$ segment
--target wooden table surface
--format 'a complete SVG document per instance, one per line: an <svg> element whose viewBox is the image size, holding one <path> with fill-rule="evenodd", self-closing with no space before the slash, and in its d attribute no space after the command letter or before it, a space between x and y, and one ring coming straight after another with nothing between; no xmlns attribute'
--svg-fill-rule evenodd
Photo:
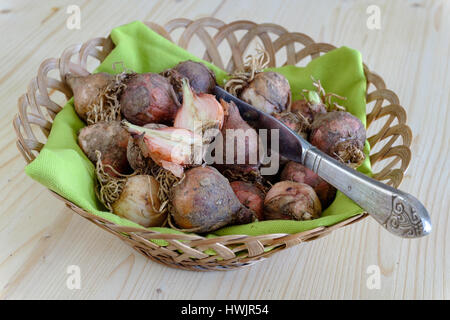
<svg viewBox="0 0 450 320"><path fill-rule="evenodd" d="M449 169L450 41L450 1L435 1L331 1L313 1L209 0L195 1L181 0L159 1L59 1L5 0L0 3L1 44L0 61L1 140L0 146L0 299L40 298L77 299L379 299L450 299ZM211 15L226 22L242 19L280 24L289 30L306 33L317 41L349 46L360 50L367 65L383 77L388 87L397 93L408 114L408 123L415 135L411 147L413 158L400 188L417 196L425 205L431 214L434 229L431 235L421 239L403 240L389 234L370 218L336 231L327 237L288 249L252 266L235 271L200 273L171 269L145 259L117 238L76 215L55 198L42 186L24 174L25 163L15 147L15 136L11 123L16 110L16 102L44 59L59 56L66 47L99 36L106 36L113 27L135 20L151 21L162 24L177 17L195 19ZM81 9L81 29L70 30L66 25L68 7L74 4ZM72 265L80 266L81 289L69 289L66 283L69 276L66 269ZM367 23L374 11L372 5L380 12L380 29L369 28ZM371 282L380 270L379 287Z"/></svg>

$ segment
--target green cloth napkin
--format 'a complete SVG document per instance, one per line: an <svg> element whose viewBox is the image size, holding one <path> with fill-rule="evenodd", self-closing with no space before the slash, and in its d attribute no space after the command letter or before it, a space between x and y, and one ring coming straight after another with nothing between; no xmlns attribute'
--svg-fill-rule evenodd
<svg viewBox="0 0 450 320"><path fill-rule="evenodd" d="M77 144L77 132L86 125L77 117L73 107L73 100L70 100L54 119L53 125L47 142L35 160L28 165L25 170L30 177L89 212L119 225L143 228L135 223L107 212L95 196L94 187L95 176L94 166L86 157ZM95 72L120 73L125 67L139 73L148 72L158 73L175 65L179 62L189 59L202 62L215 72L219 85L227 76L226 72L211 64L202 60L157 34L141 22L137 21L111 30L111 37L116 46ZM272 69L285 75L290 83L294 100L300 99L301 89L313 89L311 78L319 79L327 92L332 92L348 98L342 104L365 124L365 99L366 81L363 70L361 56L358 51L346 47L342 47L331 51L312 61L305 67L288 66ZM251 224L225 227L207 236L217 236L235 234L258 235L273 233L296 233L322 226L330 226L364 211L342 193L338 192L335 200L322 214L321 218L309 221L292 221L278 220L255 222ZM365 174L372 174L368 156L365 162L357 169ZM175 230L167 228L148 228L152 230L167 233L180 233ZM369 155L369 146L366 141L365 154Z"/></svg>

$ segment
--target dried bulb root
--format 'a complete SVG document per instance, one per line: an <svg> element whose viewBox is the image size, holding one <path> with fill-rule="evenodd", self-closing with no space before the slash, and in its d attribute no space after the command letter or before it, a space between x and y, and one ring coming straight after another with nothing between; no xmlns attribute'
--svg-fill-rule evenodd
<svg viewBox="0 0 450 320"><path fill-rule="evenodd" d="M87 112L91 111L92 104L97 103L102 99L102 92L110 83L114 81L114 76L108 73L102 72L101 73L89 74L85 76L80 76L69 73L64 76L64 80L73 92L74 108L78 116L85 122L87 117Z"/></svg>
<svg viewBox="0 0 450 320"><path fill-rule="evenodd" d="M240 99L252 105L258 109L269 114L276 112L282 112L290 108L292 96L291 94L290 85L287 79L280 73L269 71L257 73L252 81L242 91L239 96Z"/></svg>
<svg viewBox="0 0 450 320"><path fill-rule="evenodd" d="M88 125L97 123L101 121L110 121L121 120L121 110L119 100L118 98L123 91L126 87L125 80L130 77L130 73L123 72L116 75L113 81L109 83L106 87L101 90L99 94L99 99L91 105L90 111L86 112L86 121Z"/></svg>
<svg viewBox="0 0 450 320"><path fill-rule="evenodd" d="M158 226L166 226L168 213L167 206L163 206L160 200L160 188L161 182L151 175L143 174L138 171L128 175L118 173L114 168L109 165L104 165L101 160L101 152L96 150L97 158L95 173L97 178L95 190L96 195L99 200L110 212L139 224L145 227ZM114 177L105 172L105 168L112 170L115 175Z"/></svg>
<svg viewBox="0 0 450 320"><path fill-rule="evenodd" d="M235 96L239 96L243 89L247 87L250 82L254 80L256 74L260 73L268 66L270 62L270 58L267 51L260 47L256 49L256 54L247 56L242 70L239 70L230 75L229 80L225 83L224 88L225 90Z"/></svg>
<svg viewBox="0 0 450 320"><path fill-rule="evenodd" d="M75 110L80 118L87 122L88 125L96 123L100 121L109 121L120 120L120 106L118 97L125 88L124 81L130 76L125 72L115 75L107 73L100 73L90 74L86 76L77 76L72 74L68 74L64 77L66 82L72 90L74 95L74 102Z"/></svg>
<svg viewBox="0 0 450 320"><path fill-rule="evenodd" d="M118 172L111 166L107 164L103 165L101 158L101 152L97 150L95 151L97 158L95 171L97 179L97 185L95 190L97 197L104 206L111 212L113 213L112 204L119 199L127 180L127 178L135 175L135 173L128 175L122 174ZM114 177L106 172L105 173L105 168L107 168L113 172L115 176Z"/></svg>
<svg viewBox="0 0 450 320"><path fill-rule="evenodd" d="M281 73L270 71L262 72L270 64L270 58L266 50L256 48L257 54L248 56L243 68L230 75L229 79L224 86L225 90L262 111L271 114L274 112L281 112L289 109L291 104L292 97L289 82Z"/></svg>
<svg viewBox="0 0 450 320"><path fill-rule="evenodd" d="M319 96L320 100L326 107L328 112L333 111L346 111L345 107L340 105L337 103L332 101L333 97L342 100L346 100L346 97L343 97L338 95L334 93L326 93L326 92L322 86L320 80L314 80L316 79L312 76L311 76L313 83L314 88L315 87L316 91ZM309 101L308 97L306 96L308 95L310 91L305 89L302 93L305 99L305 100Z"/></svg>
<svg viewBox="0 0 450 320"><path fill-rule="evenodd" d="M332 111L317 116L312 124L309 139L310 143L324 152L345 164L351 167L358 167L365 158L363 151L366 138L366 133L365 128L361 120L349 113L344 111Z"/></svg>
<svg viewBox="0 0 450 320"><path fill-rule="evenodd" d="M165 222L170 224L170 216L173 211L173 207L170 201L170 190L179 183L183 180L184 176L181 178L176 177L173 173L159 166L155 165L150 170L151 174L157 181L159 183L158 198L160 202L160 212L164 214L168 213L168 218Z"/></svg>
<svg viewBox="0 0 450 320"><path fill-rule="evenodd" d="M307 134L309 131L311 123L301 112L292 112L286 111L281 113L274 113L273 116L282 122L292 130L301 136L305 139L307 139Z"/></svg>
<svg viewBox="0 0 450 320"><path fill-rule="evenodd" d="M335 149L337 149L333 153L339 161L348 166L355 169L360 166L365 159L365 155L363 151L356 145L350 141L343 141L345 142L338 143Z"/></svg>

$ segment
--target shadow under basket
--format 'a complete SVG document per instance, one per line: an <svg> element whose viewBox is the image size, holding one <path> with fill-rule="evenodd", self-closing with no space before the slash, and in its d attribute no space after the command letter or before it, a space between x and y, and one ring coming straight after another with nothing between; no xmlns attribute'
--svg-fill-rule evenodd
<svg viewBox="0 0 450 320"><path fill-rule="evenodd" d="M85 211L69 201L54 193L56 197L62 200L69 208L98 226L110 232L150 259L171 267L195 271L228 270L250 265L279 251L306 241L310 241L328 234L334 230L358 221L366 217L367 213L354 216L337 224L327 227L321 227L295 234L269 234L258 236L232 235L208 238L196 235L181 235L167 234L117 225ZM335 48L332 44L316 43L307 35L300 33L291 33L279 25L271 24L259 24L249 21L236 21L228 24L214 18L205 18L193 21L186 19L175 19L162 26L149 22L145 23L159 34L174 42L171 35L176 29L182 29L181 35L176 43L185 50L194 37L204 48L203 59L211 62L229 72L243 67L247 49L253 40L259 39L270 56L270 68L287 64L298 65L305 59L314 59ZM68 73L87 75L88 56L102 62L115 46L109 37L92 39L83 44L75 45L65 50L59 59L50 57L41 64L37 75L28 86L27 93L20 97L18 105L19 113L15 117L13 123L17 136L17 146L27 163L31 162L44 146L55 116L63 107L50 98L56 92L62 93L67 101L72 96L72 92L62 79ZM382 78L371 72L364 64L364 70L367 81L366 101L368 135L375 131L368 139L371 149L370 160L374 170L373 178L395 187L400 184L411 158L410 146L412 138L411 130L406 124L406 112L399 104L399 100L395 93L387 89ZM230 58L225 66L217 47L227 42L229 46ZM277 51L283 54L282 50L286 51L281 65L276 63ZM163 239L169 244L161 247L149 239ZM59 80L49 76L49 72L59 75ZM217 254L212 256L204 252L214 250Z"/></svg>

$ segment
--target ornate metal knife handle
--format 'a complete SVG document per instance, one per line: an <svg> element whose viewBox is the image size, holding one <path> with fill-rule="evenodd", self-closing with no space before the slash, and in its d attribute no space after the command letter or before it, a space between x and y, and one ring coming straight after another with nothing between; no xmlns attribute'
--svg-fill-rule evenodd
<svg viewBox="0 0 450 320"><path fill-rule="evenodd" d="M366 176L357 171L343 165L334 159L307 143L302 143L302 163L307 167L312 170L355 202L366 211L385 228L392 233L398 236L406 238L414 238L424 236L431 232L431 222L430 217L427 211L420 201L411 195L389 186Z"/></svg>

